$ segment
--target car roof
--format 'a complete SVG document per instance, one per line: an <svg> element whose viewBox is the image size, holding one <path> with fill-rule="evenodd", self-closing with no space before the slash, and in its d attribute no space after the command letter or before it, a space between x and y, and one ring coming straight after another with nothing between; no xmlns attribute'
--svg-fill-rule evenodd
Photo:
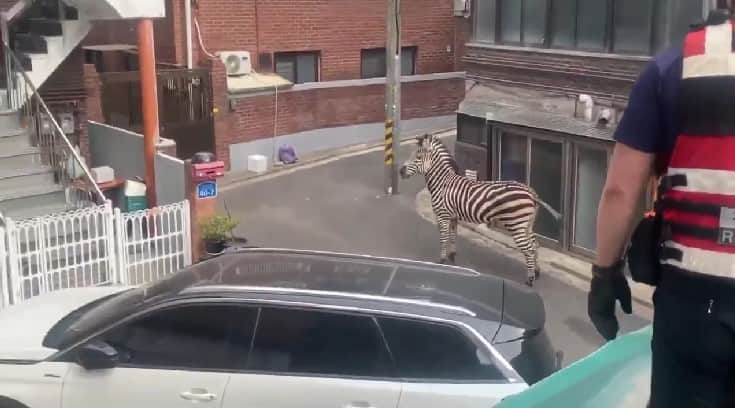
<svg viewBox="0 0 735 408"><path fill-rule="evenodd" d="M416 314L425 314L473 318L496 321L500 319L503 301L503 279L484 275L470 269L402 259L317 251L254 248L237 250L194 265L169 278L175 288L169 295L173 297L208 296L250 297L254 295L277 295L282 299L302 300L308 298L323 304L346 301L356 304L364 304L382 310L407 309Z"/></svg>

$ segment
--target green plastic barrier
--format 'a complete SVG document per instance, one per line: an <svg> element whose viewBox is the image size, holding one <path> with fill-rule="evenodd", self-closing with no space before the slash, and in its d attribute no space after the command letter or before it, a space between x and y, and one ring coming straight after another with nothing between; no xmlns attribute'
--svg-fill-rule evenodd
<svg viewBox="0 0 735 408"><path fill-rule="evenodd" d="M547 378L521 393L507 398L495 407L502 408L513 408L572 407L579 408L646 407L650 391L651 353L652 325L621 337L607 344L594 353Z"/></svg>

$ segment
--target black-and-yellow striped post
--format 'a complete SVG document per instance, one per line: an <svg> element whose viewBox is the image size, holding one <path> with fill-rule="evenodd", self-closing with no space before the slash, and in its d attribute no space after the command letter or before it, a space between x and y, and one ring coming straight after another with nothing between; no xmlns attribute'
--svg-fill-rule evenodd
<svg viewBox="0 0 735 408"><path fill-rule="evenodd" d="M385 127L385 165L393 167L394 162L393 141L394 133L393 135L394 128L394 124L392 120L386 120Z"/></svg>

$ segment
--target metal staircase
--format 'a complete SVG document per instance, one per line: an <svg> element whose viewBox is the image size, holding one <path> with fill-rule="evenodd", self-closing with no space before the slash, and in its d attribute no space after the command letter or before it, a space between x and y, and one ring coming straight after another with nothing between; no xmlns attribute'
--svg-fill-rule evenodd
<svg viewBox="0 0 735 408"><path fill-rule="evenodd" d="M0 15L0 32L3 48L3 70L0 74L0 217L27 218L103 203L104 197L99 188L93 181L75 146L68 139L39 94L38 90L88 34L94 21L127 18L155 18L165 16L164 0L19 0Z"/></svg>

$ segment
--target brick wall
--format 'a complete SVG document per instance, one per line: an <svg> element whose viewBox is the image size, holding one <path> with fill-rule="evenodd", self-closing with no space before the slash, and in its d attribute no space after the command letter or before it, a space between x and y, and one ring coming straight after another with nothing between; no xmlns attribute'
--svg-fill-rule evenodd
<svg viewBox="0 0 735 408"><path fill-rule="evenodd" d="M384 85L375 85L287 91L278 93L278 114L276 130L278 135L290 134L315 129L384 121ZM234 101L234 111L226 114L230 123L217 130L217 154L222 159L229 159L229 144L246 142L262 138L273 137L275 116L275 94L268 94L238 99ZM409 119L453 114L464 95L464 79L458 78L404 83L402 90L403 118Z"/></svg>
<svg viewBox="0 0 735 408"><path fill-rule="evenodd" d="M247 50L254 56L264 52L311 50L321 52L321 81L348 79L360 78L360 49L385 47L385 0L199 0L198 15L205 44L210 52L226 50ZM452 14L452 2L448 0L403 0L402 5L402 45L407 46L418 46L416 73L430 73L452 71L454 67L454 18Z"/></svg>

